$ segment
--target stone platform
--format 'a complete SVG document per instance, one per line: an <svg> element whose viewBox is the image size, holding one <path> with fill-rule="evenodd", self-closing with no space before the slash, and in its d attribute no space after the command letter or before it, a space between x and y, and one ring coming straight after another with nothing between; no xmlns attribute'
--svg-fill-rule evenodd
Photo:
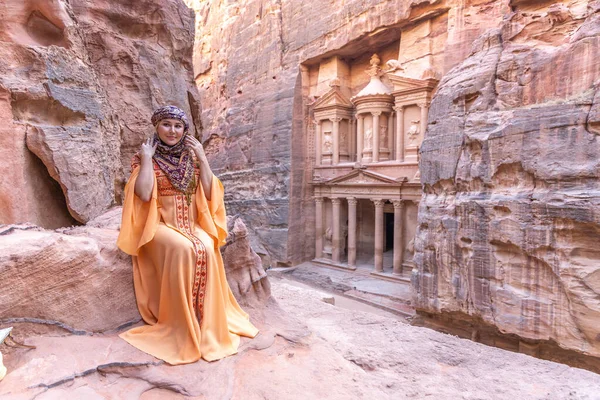
<svg viewBox="0 0 600 400"><path fill-rule="evenodd" d="M412 292L410 284L407 280L387 280L373 276L367 271L359 268L355 271L347 271L327 266L320 263L306 262L297 266L288 268L273 268L268 270L269 275L275 276L300 282L327 292L341 295L408 318L416 314L411 304Z"/></svg>

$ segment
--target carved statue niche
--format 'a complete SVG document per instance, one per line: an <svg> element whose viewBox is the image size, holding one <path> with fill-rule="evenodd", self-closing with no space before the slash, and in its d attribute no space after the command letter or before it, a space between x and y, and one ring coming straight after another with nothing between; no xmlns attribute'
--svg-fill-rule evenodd
<svg viewBox="0 0 600 400"><path fill-rule="evenodd" d="M367 149L371 149L372 147L372 136L373 138L372 128L368 127L365 132L364 143L364 148Z"/></svg>
<svg viewBox="0 0 600 400"><path fill-rule="evenodd" d="M327 227L324 233L324 242L323 253L330 255L332 254L332 236L333 232L331 227Z"/></svg>
<svg viewBox="0 0 600 400"><path fill-rule="evenodd" d="M347 137L347 129L346 131L345 127L341 126L340 129L340 150L345 150L346 152L348 148Z"/></svg>
<svg viewBox="0 0 600 400"><path fill-rule="evenodd" d="M332 132L326 131L323 136L323 153L332 153L333 146L332 141Z"/></svg>
<svg viewBox="0 0 600 400"><path fill-rule="evenodd" d="M408 137L411 142L414 142L417 138L420 133L420 120L411 120L411 125L408 131L407 132Z"/></svg>
<svg viewBox="0 0 600 400"><path fill-rule="evenodd" d="M407 261L413 261L414 255L415 246L414 239L415 238L411 239L407 245L405 253L405 257Z"/></svg>
<svg viewBox="0 0 600 400"><path fill-rule="evenodd" d="M383 149L388 147L388 127L384 125L380 126L380 148L382 148Z"/></svg>

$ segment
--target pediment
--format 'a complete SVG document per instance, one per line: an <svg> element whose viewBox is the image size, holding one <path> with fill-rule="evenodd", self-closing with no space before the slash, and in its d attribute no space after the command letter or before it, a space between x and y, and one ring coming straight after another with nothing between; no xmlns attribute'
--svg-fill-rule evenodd
<svg viewBox="0 0 600 400"><path fill-rule="evenodd" d="M423 90L430 90L434 88L438 81L434 79L417 79L409 78L399 75L392 74L388 74L387 77L393 85L394 89L393 88L394 92L414 91Z"/></svg>
<svg viewBox="0 0 600 400"><path fill-rule="evenodd" d="M338 87L334 87L327 92L316 101L313 105L313 109L316 110L328 108L342 107L343 108L353 108L353 105L347 97L342 94Z"/></svg>
<svg viewBox="0 0 600 400"><path fill-rule="evenodd" d="M330 185L383 185L387 186L392 185L401 185L406 179L404 177L398 180L381 174L362 170L355 170L346 175L323 182L323 184Z"/></svg>

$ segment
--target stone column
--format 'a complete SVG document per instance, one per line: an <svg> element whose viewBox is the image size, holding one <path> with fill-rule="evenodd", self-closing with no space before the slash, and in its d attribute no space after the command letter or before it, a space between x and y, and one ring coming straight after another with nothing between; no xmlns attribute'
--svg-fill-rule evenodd
<svg viewBox="0 0 600 400"><path fill-rule="evenodd" d="M322 163L322 144L321 121L316 119L315 124L315 146L316 158L315 165L319 167Z"/></svg>
<svg viewBox="0 0 600 400"><path fill-rule="evenodd" d="M362 163L363 154L364 136L364 116L360 115L357 115L357 161L358 163Z"/></svg>
<svg viewBox="0 0 600 400"><path fill-rule="evenodd" d="M357 161L355 160L357 159L353 160L352 158L355 153L356 149L356 121L354 118L350 118L349 121L349 129L350 131L348 135L348 155L349 161Z"/></svg>
<svg viewBox="0 0 600 400"><path fill-rule="evenodd" d="M330 119L333 123L333 128L332 132L333 140L332 147L333 145L332 165L339 165L340 144L339 129L339 124L342 118L332 118Z"/></svg>
<svg viewBox="0 0 600 400"><path fill-rule="evenodd" d="M376 272L383 272L383 240L384 218L384 200L376 199L378 200L372 200L375 206L375 239L374 266Z"/></svg>
<svg viewBox="0 0 600 400"><path fill-rule="evenodd" d="M388 141L387 146L389 150L390 154L389 159L393 159L392 154L394 151L394 113L390 111L388 118Z"/></svg>
<svg viewBox="0 0 600 400"><path fill-rule="evenodd" d="M351 268L356 266L356 257L357 249L356 245L357 233L357 199L354 197L347 197L348 207L348 264Z"/></svg>
<svg viewBox="0 0 600 400"><path fill-rule="evenodd" d="M404 110L403 106L399 106L395 108L396 112L396 130L395 135L396 133L395 152L395 159L400 162L404 162Z"/></svg>
<svg viewBox="0 0 600 400"><path fill-rule="evenodd" d="M332 244L332 261L336 263L340 263L340 258L341 248L340 244L341 240L341 223L340 219L341 213L341 199L337 198L331 198L333 215Z"/></svg>
<svg viewBox="0 0 600 400"><path fill-rule="evenodd" d="M425 103L420 103L419 105L421 113L421 119L420 121L422 138L424 139L425 129L426 131L427 125L428 109L428 105Z"/></svg>
<svg viewBox="0 0 600 400"><path fill-rule="evenodd" d="M315 197L315 246L316 250L315 254L315 258L319 259L323 257L323 197Z"/></svg>
<svg viewBox="0 0 600 400"><path fill-rule="evenodd" d="M379 118L382 112L372 112L373 118L373 132L372 141L373 139L372 148L372 162L379 162L380 134Z"/></svg>
<svg viewBox="0 0 600 400"><path fill-rule="evenodd" d="M402 200L393 200L394 212L394 223L393 258L393 273L399 275L402 273L403 247L403 232L404 228L403 224L404 218L404 205Z"/></svg>

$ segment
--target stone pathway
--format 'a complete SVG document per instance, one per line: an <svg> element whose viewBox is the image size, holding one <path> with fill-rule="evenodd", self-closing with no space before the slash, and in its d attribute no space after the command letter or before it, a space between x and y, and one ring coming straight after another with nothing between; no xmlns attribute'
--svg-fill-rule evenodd
<svg viewBox="0 0 600 400"><path fill-rule="evenodd" d="M339 294L352 299L364 302L388 311L399 314L405 317L412 317L415 313L411 305L412 293L410 282L400 281L390 281L370 276L368 272L358 269L354 271L347 271L315 265L310 262L306 262L295 267L289 268L276 268L268 270L269 275L294 280L325 291Z"/></svg>
<svg viewBox="0 0 600 400"><path fill-rule="evenodd" d="M237 355L212 363L202 361L182 366L170 366L139 351L117 337L116 332L99 335L73 335L57 332L45 332L24 338L26 343L38 346L33 350L20 350L7 355L8 376L0 384L0 399L20 400L89 399L149 400L192 399L273 399L369 399L393 400L412 399L486 399L594 400L599 398L600 375L559 364L486 346L430 330L405 324L398 316L361 304L330 305L331 295L293 282L271 278L273 298L262 310L248 310L261 332L254 340L244 339ZM23 327L16 326L16 333L24 331Z"/></svg>

